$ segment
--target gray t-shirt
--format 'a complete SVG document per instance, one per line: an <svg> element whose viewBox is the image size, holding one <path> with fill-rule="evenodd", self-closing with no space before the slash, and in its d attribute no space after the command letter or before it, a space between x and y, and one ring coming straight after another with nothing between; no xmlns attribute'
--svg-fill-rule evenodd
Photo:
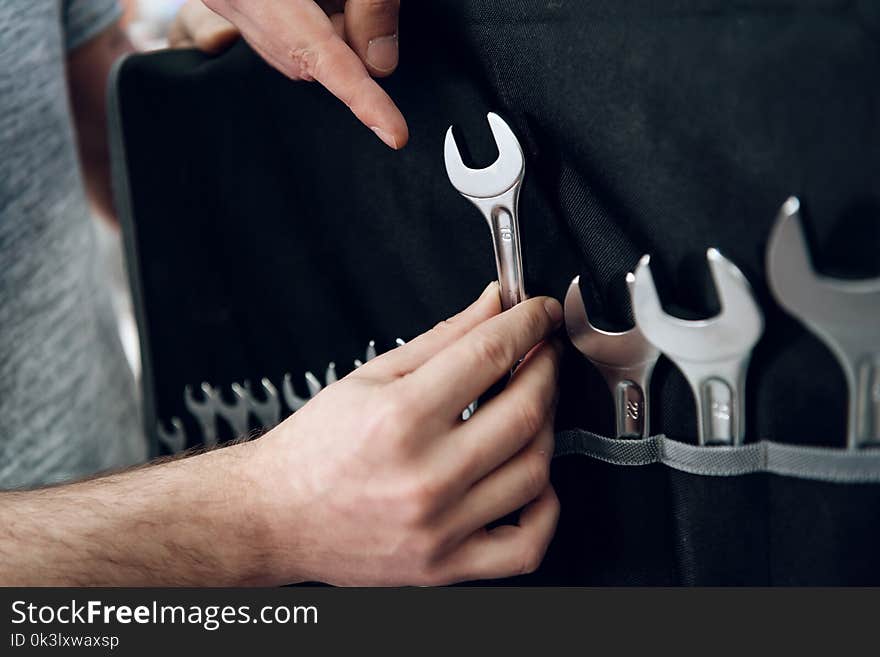
<svg viewBox="0 0 880 657"><path fill-rule="evenodd" d="M77 155L65 74L66 53L89 40L120 17L116 0L0 0L0 490L68 480L141 461L146 458L146 444L141 431L133 379L121 348L105 273L96 249L96 238Z"/></svg>

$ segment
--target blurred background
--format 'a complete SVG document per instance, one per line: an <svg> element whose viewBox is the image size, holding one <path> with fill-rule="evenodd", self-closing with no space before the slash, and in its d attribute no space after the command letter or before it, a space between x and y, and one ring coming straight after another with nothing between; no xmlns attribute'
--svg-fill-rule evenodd
<svg viewBox="0 0 880 657"><path fill-rule="evenodd" d="M99 248L109 274L120 335L127 359L135 375L139 380L141 368L137 328L134 316L120 233L117 228L96 217L95 222L97 229ZM142 51L158 50L167 47L167 34L174 17L186 0L120 0L124 9L123 24L136 48Z"/></svg>
<svg viewBox="0 0 880 657"><path fill-rule="evenodd" d="M166 36L171 23L179 8L183 5L185 0L121 0L125 10L123 21L131 39L137 48L141 50L152 50L166 47L167 43Z"/></svg>

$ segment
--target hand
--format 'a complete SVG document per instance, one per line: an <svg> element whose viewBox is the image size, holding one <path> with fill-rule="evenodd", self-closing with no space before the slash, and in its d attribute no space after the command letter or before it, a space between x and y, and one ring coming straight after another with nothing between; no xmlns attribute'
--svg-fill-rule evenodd
<svg viewBox="0 0 880 657"><path fill-rule="evenodd" d="M203 0L189 0L180 11L169 36L171 47L195 46L207 52L217 52L228 46L240 32L256 51L271 65L293 80L316 80L347 105L355 115L391 148L400 149L407 143L409 136L406 121L397 106L371 76L383 77L392 73L398 65L398 19L400 0Z"/></svg>
<svg viewBox="0 0 880 657"><path fill-rule="evenodd" d="M554 532L560 508L548 477L554 446L553 425L560 346L556 341L545 342L561 323L561 306L550 298L533 298L500 315L498 288L493 283L471 307L413 341L376 358L329 387L269 434L248 446L254 449L250 467L259 474L254 504L268 514L261 524L269 528L270 570L285 581L319 581L341 585L440 585L458 581L513 576L533 571L539 565ZM460 412L498 380L504 378L519 359L527 355L504 390L464 422ZM485 526L523 507L518 525Z"/></svg>

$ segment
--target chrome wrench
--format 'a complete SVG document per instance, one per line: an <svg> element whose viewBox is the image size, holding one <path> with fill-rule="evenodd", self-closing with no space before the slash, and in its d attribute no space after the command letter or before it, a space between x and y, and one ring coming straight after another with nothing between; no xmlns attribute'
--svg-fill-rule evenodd
<svg viewBox="0 0 880 657"><path fill-rule="evenodd" d="M216 393L210 384L203 382L200 387L204 396L204 400L197 400L194 395L191 386L187 385L184 392L184 399L186 407L198 422L202 430L204 444L209 447L216 446L218 439L216 421L215 397Z"/></svg>
<svg viewBox="0 0 880 657"><path fill-rule="evenodd" d="M250 405L248 399L248 392L238 383L232 383L231 388L235 401L231 403L226 402L222 397L222 393L218 391L214 398L217 413L226 420L236 436L242 436L250 430L249 419Z"/></svg>
<svg viewBox="0 0 880 657"><path fill-rule="evenodd" d="M650 269L650 257L645 255L639 262L631 289L635 322L649 341L676 364L690 384L697 407L700 445L741 445L745 436L745 381L752 349L762 335L764 324L763 316L746 279L738 268L714 249L708 249L707 259L721 304L721 313L707 320L687 321L668 315L662 308Z"/></svg>
<svg viewBox="0 0 880 657"><path fill-rule="evenodd" d="M848 281L817 275L812 265L800 218L800 201L792 196L782 206L769 240L766 257L769 286L774 296L784 309L803 323L829 347L843 369L848 389L847 447L851 450L880 445L880 278Z"/></svg>
<svg viewBox="0 0 880 657"><path fill-rule="evenodd" d="M249 381L244 382L247 390L247 399L251 414L255 416L263 428L271 428L277 425L281 419L281 403L278 391L277 389L268 378L261 378L261 385L266 400L259 400Z"/></svg>
<svg viewBox="0 0 880 657"><path fill-rule="evenodd" d="M618 438L641 438L650 436L649 407L649 388L651 375L660 353L644 336L638 326L623 332L609 332L596 328L590 321L581 294L578 276L570 284L565 298L564 311L566 328L572 343L600 372L608 385L615 404L616 434ZM633 275L627 274L627 284L632 285Z"/></svg>
<svg viewBox="0 0 880 657"><path fill-rule="evenodd" d="M167 447L172 454L176 454L182 451L186 448L187 440L185 429L181 420L177 417L172 417L170 421L172 429L167 431L163 422L159 421L157 424L157 432L159 440Z"/></svg>
<svg viewBox="0 0 880 657"><path fill-rule="evenodd" d="M525 159L521 146L511 129L497 114L489 113L487 117L498 148L499 158L487 168L477 170L465 167L451 127L447 131L444 150L446 170L450 181L457 191L470 201L481 211L488 223L492 233L502 306L506 310L527 299L525 292L518 215L518 201L525 168Z"/></svg>

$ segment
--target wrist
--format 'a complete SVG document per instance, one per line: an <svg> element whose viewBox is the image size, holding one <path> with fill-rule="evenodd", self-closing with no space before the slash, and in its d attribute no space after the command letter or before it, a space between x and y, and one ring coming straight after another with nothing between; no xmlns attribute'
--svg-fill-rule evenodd
<svg viewBox="0 0 880 657"><path fill-rule="evenodd" d="M232 584L238 586L272 586L286 583L279 572L277 550L278 541L276 537L263 468L257 442L229 446L209 453L200 458L209 458L215 461L209 468L213 482L215 504L210 504L205 519L214 529L208 537L207 549L222 548L222 570L229 574Z"/></svg>
<svg viewBox="0 0 880 657"><path fill-rule="evenodd" d="M293 584L310 580L302 568L304 561L300 550L305 543L303 533L306 524L301 516L302 496L296 492L301 488L296 485L297 472L287 466L288 460L284 458L285 446L278 444L288 442L278 435L277 430L251 442L233 447L236 488L242 492L232 515L240 517L241 530L231 529L243 538L245 550L254 557L241 573L247 585L280 585Z"/></svg>

